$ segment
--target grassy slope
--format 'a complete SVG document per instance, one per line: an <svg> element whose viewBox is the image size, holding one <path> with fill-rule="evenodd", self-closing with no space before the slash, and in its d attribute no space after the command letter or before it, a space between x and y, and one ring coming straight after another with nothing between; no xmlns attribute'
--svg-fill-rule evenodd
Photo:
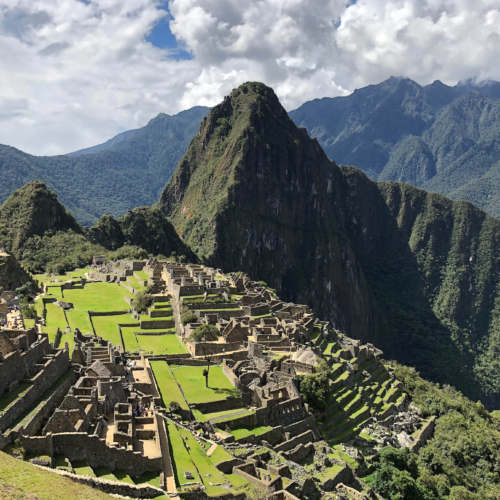
<svg viewBox="0 0 500 500"><path fill-rule="evenodd" d="M186 398L188 402L193 404L214 401L222 400L231 395L238 396L239 394L234 388L222 371L222 367L218 367L212 366L210 369L208 389L205 384L205 378L203 375L204 366L174 366L172 371L177 381L181 386Z"/></svg>
<svg viewBox="0 0 500 500"><path fill-rule="evenodd" d="M60 477L53 473L44 470L0 452L0 498L15 500L110 500L112 497L99 491L83 485L75 483L68 479Z"/></svg>

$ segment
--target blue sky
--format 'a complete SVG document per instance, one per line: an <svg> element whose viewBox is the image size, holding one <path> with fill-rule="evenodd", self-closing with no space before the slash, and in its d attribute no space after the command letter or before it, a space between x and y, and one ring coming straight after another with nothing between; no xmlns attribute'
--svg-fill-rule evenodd
<svg viewBox="0 0 500 500"><path fill-rule="evenodd" d="M167 0L0 0L0 80L2 87L0 98L0 142L35 155L61 154L102 143L122 131L141 127L161 112L172 115L197 105L213 106L246 80L260 81L272 87L287 110L295 109L307 100L344 95L370 84L376 84L392 76L408 77L423 85L439 80L449 85L468 78L500 80L500 0Z"/></svg>
<svg viewBox="0 0 500 500"><path fill-rule="evenodd" d="M168 5L164 4L160 8L166 11L167 15L159 20L155 25L150 34L146 37L146 41L161 49L171 49L170 57L176 60L187 60L192 59L192 55L187 51L180 47L176 38L172 33L169 26L169 23L172 17L168 9Z"/></svg>

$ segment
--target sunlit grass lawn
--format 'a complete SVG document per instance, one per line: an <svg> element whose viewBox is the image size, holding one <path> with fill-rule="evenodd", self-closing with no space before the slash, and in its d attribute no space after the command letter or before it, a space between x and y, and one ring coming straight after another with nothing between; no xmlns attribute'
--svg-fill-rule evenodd
<svg viewBox="0 0 500 500"><path fill-rule="evenodd" d="M222 367L212 366L209 373L209 387L207 388L205 384L205 378L203 375L204 366L172 366L172 371L176 379L181 386L187 401L192 404L222 400L231 395L238 397L239 393L231 384L227 377L223 374Z"/></svg>
<svg viewBox="0 0 500 500"><path fill-rule="evenodd" d="M252 435L256 435L257 436L265 433L271 430L271 427L263 426L248 426L250 427L232 429L231 434L237 439L238 439Z"/></svg>
<svg viewBox="0 0 500 500"><path fill-rule="evenodd" d="M72 481L51 472L14 458L0 451L0 498L10 499L43 500L112 500L112 497L100 491Z"/></svg>
<svg viewBox="0 0 500 500"><path fill-rule="evenodd" d="M186 348L175 334L168 334L166 335L137 335L137 340L141 349L147 351L151 351L155 354L180 354L188 352Z"/></svg>
<svg viewBox="0 0 500 500"><path fill-rule="evenodd" d="M134 332L138 331L140 327L136 326L137 327L123 327L121 328L124 346L125 350L132 352L139 350L139 345L136 340Z"/></svg>
<svg viewBox="0 0 500 500"><path fill-rule="evenodd" d="M121 314L123 315L103 316L93 316L92 319L97 337L100 336L104 339L111 341L113 345L122 345L122 341L119 330L118 323L131 323L134 321L129 314Z"/></svg>
<svg viewBox="0 0 500 500"><path fill-rule="evenodd" d="M88 310L101 312L118 311L128 310L129 306L124 299L125 296L132 297L132 294L122 286L115 283L109 283L100 282L96 283L87 283L83 289L64 290L65 301L72 302L75 308L80 308L86 311Z"/></svg>
<svg viewBox="0 0 500 500"><path fill-rule="evenodd" d="M169 403L173 401L177 402L183 409L188 410L189 407L182 394L168 364L162 360L156 360L158 361L151 360L150 363L165 407L168 407Z"/></svg>

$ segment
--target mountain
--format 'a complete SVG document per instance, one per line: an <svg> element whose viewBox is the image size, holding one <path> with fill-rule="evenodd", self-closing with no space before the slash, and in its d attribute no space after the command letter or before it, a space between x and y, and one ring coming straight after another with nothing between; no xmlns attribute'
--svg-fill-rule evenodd
<svg viewBox="0 0 500 500"><path fill-rule="evenodd" d="M172 225L158 207L140 207L129 211L117 220L109 214L103 215L96 223L94 227L86 231L89 240L104 247L109 250L116 250L124 246L136 246L155 256L186 255L192 262L197 259L179 237Z"/></svg>
<svg viewBox="0 0 500 500"><path fill-rule="evenodd" d="M0 173L3 181L0 186L0 203L4 202L11 193L28 182L34 180L42 180L52 189L61 194L61 200L82 225L92 226L102 214L109 213L117 217L138 206L150 205L157 200L166 179L170 178L180 158L184 154L191 139L209 108L195 107L172 116L161 113L141 129L125 132L101 145L64 156L40 157L27 154L12 147L0 145Z"/></svg>
<svg viewBox="0 0 500 500"><path fill-rule="evenodd" d="M455 199L468 200L495 216L500 218L500 83L491 81L478 84L469 80L451 88L438 81L423 87L410 79L393 77L384 82L357 90L347 97L316 99L289 113L296 124L307 128L311 137L316 137L329 157L343 164L355 165L375 180L407 182L430 191L436 191Z"/></svg>
<svg viewBox="0 0 500 500"><path fill-rule="evenodd" d="M2 276L13 276L11 282L18 282L25 272L17 263L16 257L27 270L33 273L52 272L58 274L88 265L94 255L109 254L113 251L117 252L116 258L142 258L149 253L153 255L185 255L194 260L195 258L179 237L160 209L152 207L140 207L128 212L120 218L114 219L109 213L102 216L93 228L84 230L60 202L56 194L47 188L46 184L40 181L32 181L14 192L0 207L0 239L7 250L13 254L0 260L0 283L9 281Z"/></svg>
<svg viewBox="0 0 500 500"><path fill-rule="evenodd" d="M438 382L453 384L474 399L480 398L491 408L499 405L500 373L495 354L500 345L500 221L467 202L450 200L437 193L428 193L411 185L392 182L376 183L355 167L339 166L328 158L318 142L293 123L270 88L258 83L247 83L235 90L208 114L162 194L159 204L181 237L202 260L227 271L242 270L265 281L279 292L284 300L309 304L317 314L328 319L349 336L373 343L384 350L385 356L416 367L426 377Z"/></svg>

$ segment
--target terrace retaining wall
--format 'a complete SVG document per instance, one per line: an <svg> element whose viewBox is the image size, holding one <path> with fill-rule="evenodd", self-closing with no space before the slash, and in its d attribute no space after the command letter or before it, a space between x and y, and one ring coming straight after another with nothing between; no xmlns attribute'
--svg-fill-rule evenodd
<svg viewBox="0 0 500 500"><path fill-rule="evenodd" d="M0 431L5 430L9 425L32 405L36 400L40 398L43 394L55 381L59 379L69 366L69 351L65 350L59 350L55 356L45 363L43 370L39 371L31 380L32 386L24 396L18 399L10 405L6 411L1 414L0 419ZM21 355L21 359L25 355L36 348L34 348ZM43 342L47 342L45 338Z"/></svg>
<svg viewBox="0 0 500 500"><path fill-rule="evenodd" d="M74 482L86 485L104 492L105 493L119 495L123 497L142 498L152 498L166 493L163 490L147 484L135 485L119 481L114 481L88 476L74 474L63 470L50 468L32 464L35 466L58 475L69 479Z"/></svg>
<svg viewBox="0 0 500 500"><path fill-rule="evenodd" d="M228 396L227 398L222 400L203 403L199 403L191 405L202 413L210 413L241 408L243 407L243 403L240 397Z"/></svg>

